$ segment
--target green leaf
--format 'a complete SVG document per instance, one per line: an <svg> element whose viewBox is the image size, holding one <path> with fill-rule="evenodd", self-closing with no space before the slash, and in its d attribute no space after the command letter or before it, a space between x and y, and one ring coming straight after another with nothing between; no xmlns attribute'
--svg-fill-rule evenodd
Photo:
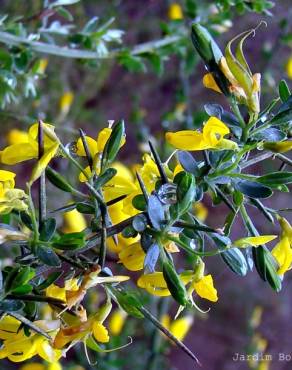
<svg viewBox="0 0 292 370"><path fill-rule="evenodd" d="M163 264L163 276L167 285L168 288L172 296L180 305L185 306L188 302L188 295L185 287L175 269L173 265L168 261L164 261Z"/></svg>
<svg viewBox="0 0 292 370"><path fill-rule="evenodd" d="M18 300L10 300L7 299L5 300L0 301L0 311L9 312L19 311L24 308L24 304L22 301Z"/></svg>
<svg viewBox="0 0 292 370"><path fill-rule="evenodd" d="M242 180L235 183L234 184L235 189L252 198L267 198L271 196L272 194L272 190L265 186L256 182L254 182L246 180Z"/></svg>
<svg viewBox="0 0 292 370"><path fill-rule="evenodd" d="M61 262L59 258L55 252L50 248L46 246L38 245L36 251L36 255L39 259L41 261L45 264L49 266L59 267L61 266Z"/></svg>
<svg viewBox="0 0 292 370"><path fill-rule="evenodd" d="M12 290L11 293L15 294L16 295L22 295L27 294L31 292L33 288L32 286L28 284L23 284L25 285L22 285Z"/></svg>
<svg viewBox="0 0 292 370"><path fill-rule="evenodd" d="M269 186L280 185L284 184L288 184L292 183L292 172L280 172L282 171L278 172L269 173L263 176L257 178L257 182L259 182L262 184Z"/></svg>
<svg viewBox="0 0 292 370"><path fill-rule="evenodd" d="M147 206L144 196L141 194L137 195L132 199L132 204L137 210L144 211L146 210Z"/></svg>
<svg viewBox="0 0 292 370"><path fill-rule="evenodd" d="M45 280L37 286L38 291L39 290L43 290L45 289L55 282L63 273L62 271L56 271L47 276Z"/></svg>
<svg viewBox="0 0 292 370"><path fill-rule="evenodd" d="M223 260L231 270L235 273L240 276L244 276L247 274L248 268L246 260L242 252L237 248L233 248L231 249L226 251L220 254Z"/></svg>
<svg viewBox="0 0 292 370"><path fill-rule="evenodd" d="M284 140L286 138L286 134L280 130L272 127L263 130L252 136L252 138L259 141L276 142Z"/></svg>
<svg viewBox="0 0 292 370"><path fill-rule="evenodd" d="M77 211L83 214L95 214L95 208L92 204L85 202L80 202L76 204L76 207Z"/></svg>
<svg viewBox="0 0 292 370"><path fill-rule="evenodd" d="M56 220L53 218L47 218L42 224L40 230L40 240L44 241L48 241L53 237L56 230Z"/></svg>
<svg viewBox="0 0 292 370"><path fill-rule="evenodd" d="M113 128L110 136L104 148L104 150L102 155L101 166L103 170L109 163L110 163L114 161L122 144L122 142L125 136L125 132L124 121L119 121Z"/></svg>
<svg viewBox="0 0 292 370"><path fill-rule="evenodd" d="M59 7L57 10L57 12L60 16L64 18L70 22L72 22L74 18L73 17L71 13L65 8L63 7Z"/></svg>
<svg viewBox="0 0 292 370"><path fill-rule="evenodd" d="M195 179L193 175L189 173L180 172L180 173L176 175L174 181L177 185L177 205L179 213L182 214L186 212L189 208L194 200L196 194L195 183Z"/></svg>
<svg viewBox="0 0 292 370"><path fill-rule="evenodd" d="M11 287L12 290L24 284L25 284L32 279L35 275L35 270L32 268L27 266L20 269L16 276L13 279L13 281Z"/></svg>
<svg viewBox="0 0 292 370"><path fill-rule="evenodd" d="M67 192L71 193L73 189L72 187L64 177L56 171L52 169L52 168L48 166L46 169L46 176L51 183L56 187L66 192Z"/></svg>
<svg viewBox="0 0 292 370"><path fill-rule="evenodd" d="M76 232L74 233L68 233L61 236L56 240L54 240L52 244L53 248L64 250L74 250L83 247L85 243L85 236L84 232Z"/></svg>
<svg viewBox="0 0 292 370"><path fill-rule="evenodd" d="M20 213L20 217L22 222L28 229L33 230L33 226L31 218L26 212L22 211Z"/></svg>
<svg viewBox="0 0 292 370"><path fill-rule="evenodd" d="M288 86L285 80L281 80L278 87L279 91L279 95L283 103L287 101L291 94Z"/></svg>
<svg viewBox="0 0 292 370"><path fill-rule="evenodd" d="M181 165L184 169L186 171L196 176L198 176L200 172L198 165L196 161L192 155L188 152L184 151L179 151L178 154L178 159Z"/></svg>
<svg viewBox="0 0 292 370"><path fill-rule="evenodd" d="M120 64L127 68L130 72L145 72L146 70L145 65L140 57L131 55L132 54L127 53L123 53L119 58L118 56L118 62L119 60Z"/></svg>
<svg viewBox="0 0 292 370"><path fill-rule="evenodd" d="M115 290L114 294L121 308L130 315L135 317L138 318L143 318L144 316L139 309L140 308L142 307L142 304L136 294L132 292L126 291L128 292Z"/></svg>
<svg viewBox="0 0 292 370"><path fill-rule="evenodd" d="M108 182L117 174L117 170L114 168L109 168L100 176L98 176L94 184L94 186L96 189L100 189L102 187Z"/></svg>

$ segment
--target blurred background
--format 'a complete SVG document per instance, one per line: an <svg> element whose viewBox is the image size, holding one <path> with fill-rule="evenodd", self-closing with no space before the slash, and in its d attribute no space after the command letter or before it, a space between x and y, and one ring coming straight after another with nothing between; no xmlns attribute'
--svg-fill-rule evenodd
<svg viewBox="0 0 292 370"><path fill-rule="evenodd" d="M58 57L15 48L14 68L5 63L6 48L0 39L0 51L1 147L8 145L10 129L15 128L24 130L39 117L56 125L64 141L71 141L80 126L89 135L96 137L99 130L108 125L108 120L125 119L127 131L127 143L119 158L126 164L132 165L139 161L150 137L160 149L162 158L166 158L170 150L162 145L165 131L199 127L207 116L204 112L204 103L219 103L226 107L224 97L204 88L202 82L204 67L191 43L189 32L191 20L200 20L213 33L222 49L232 37L265 21L267 26L263 25L246 41L245 52L253 73L260 72L262 76L262 107L276 95L278 82L284 78L291 87L292 71L291 1L287 0L272 2L263 0L247 1L240 0L210 1L183 0L178 2L151 0L138 1L134 0L107 1L83 0L63 7L64 11L47 10L50 3L36 0L18 1L0 0L1 14L8 15L5 28L18 35L39 33L42 41L61 45L74 44L83 49L96 50L107 58L95 61ZM287 272L285 285L280 294L274 292L253 273L244 278L231 274L219 257L211 259L207 269L213 273L220 299L207 314L194 313L194 321L184 341L199 358L205 370L260 369L287 370L292 368L291 324L292 278ZM116 345L125 344L128 335L133 336L134 343L123 350L101 357L96 365L89 365L81 350L69 355L63 368L72 370L91 369L145 369L154 337L153 328L127 317L122 333L116 333ZM193 362L163 339L166 358L159 358L154 368L186 370L194 368ZM222 227L227 211L224 206L213 208L211 199L206 198L203 203L208 213L206 224L216 227ZM148 45L146 52L132 56L127 50L132 50L139 44L160 40L172 37L174 41L159 49L156 43ZM265 353L273 356L273 361L234 361L236 353L243 354ZM103 40L94 41L93 28L104 26L116 31ZM255 224L264 235L276 231L255 212ZM291 195L280 193L271 200L279 208L291 205ZM24 184L28 175L27 168L18 166L18 183ZM8 69L14 79L13 89L8 89L6 73ZM2 361L1 369L21 369L21 365L12 365ZM280 164L267 160L264 167L274 171ZM125 50L116 58L109 54L117 48ZM206 310L210 307L206 302L198 302L199 307ZM251 173L261 173L262 167L251 168ZM241 236L241 229L239 224L234 235ZM51 207L60 203L60 199L53 199ZM283 353L287 358L280 362L278 356Z"/></svg>

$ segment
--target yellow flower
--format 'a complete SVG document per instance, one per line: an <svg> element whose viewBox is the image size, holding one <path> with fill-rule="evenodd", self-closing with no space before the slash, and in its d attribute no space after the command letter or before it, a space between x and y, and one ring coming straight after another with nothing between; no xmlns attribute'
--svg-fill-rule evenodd
<svg viewBox="0 0 292 370"><path fill-rule="evenodd" d="M61 112L63 116L66 116L68 113L73 102L74 96L75 95L71 92L69 91L65 93L64 93L60 99L59 103L59 107Z"/></svg>
<svg viewBox="0 0 292 370"><path fill-rule="evenodd" d="M211 275L204 275L205 265L201 259L195 271L191 271L187 270L180 274L180 278L184 285L189 285L187 292L191 302L195 305L193 300L192 295L194 291L202 298L206 299L215 303L218 299L217 292L213 284L213 279ZM170 292L167 287L166 281L164 279L162 272L154 272L154 273L142 275L137 282L138 287L145 289L149 293L153 295L160 296L171 296Z"/></svg>
<svg viewBox="0 0 292 370"><path fill-rule="evenodd" d="M240 248L244 248L250 246L256 247L267 243L273 240L278 237L275 235L262 235L264 236L248 237L242 238L237 240L232 243L233 245Z"/></svg>
<svg viewBox="0 0 292 370"><path fill-rule="evenodd" d="M119 253L119 262L123 263L123 264L128 270L133 271L137 271L143 269L145 256L145 253L141 246L140 241L135 243L127 246L123 248L122 249Z"/></svg>
<svg viewBox="0 0 292 370"><path fill-rule="evenodd" d="M20 141L5 148L1 153L1 162L8 165L13 165L31 159L38 158L38 130L39 124L37 123L30 127L27 138L23 135L22 139L21 139L19 135L19 140L24 140L25 141ZM33 170L30 182L34 182L38 178L45 169L49 162L54 157L57 152L59 146L58 142L53 140L44 132L44 153L37 163ZM55 128L51 125L47 124L42 124L51 130Z"/></svg>
<svg viewBox="0 0 292 370"><path fill-rule="evenodd" d="M24 143L29 141L29 136L27 132L21 130L15 129L13 129L9 131L6 138L9 145L12 145L20 143Z"/></svg>
<svg viewBox="0 0 292 370"><path fill-rule="evenodd" d="M109 331L115 336L120 334L125 322L125 320L127 316L126 312L120 309L116 309L111 315L109 321Z"/></svg>
<svg viewBox="0 0 292 370"><path fill-rule="evenodd" d="M283 275L291 268L292 260L292 227L286 219L282 217L278 218L281 228L280 240L277 244L272 250L272 254L278 263L279 268L277 272L279 275Z"/></svg>
<svg viewBox="0 0 292 370"><path fill-rule="evenodd" d="M29 364L25 364L21 366L19 370L46 370L46 366L40 363L27 363Z"/></svg>
<svg viewBox="0 0 292 370"><path fill-rule="evenodd" d="M93 165L94 171L97 175L100 170L100 162L103 150L111 134L112 129L108 127L100 131L96 140L88 136L84 136L91 156L93 160ZM79 138L76 143L77 152L75 153L79 156L86 156L86 155L82 140L83 139ZM85 182L87 180L83 173L81 173L78 179L82 182ZM89 177L93 175L92 174L89 165L85 169L85 171ZM122 141L121 147L125 142L125 137Z"/></svg>
<svg viewBox="0 0 292 370"><path fill-rule="evenodd" d="M181 317L172 321L170 320L170 316L166 314L162 316L161 321L162 325L172 333L178 340L183 341L186 336L188 333L193 323L193 317L189 315L187 316Z"/></svg>
<svg viewBox="0 0 292 370"><path fill-rule="evenodd" d="M109 342L109 336L108 331L104 325L93 316L84 322L80 322L79 324L65 327L60 329L57 334L54 340L53 347L60 350L60 349L64 348L67 344L72 342L76 343L80 341L86 342L86 340L89 336L93 335L96 341L100 343L105 343Z"/></svg>
<svg viewBox="0 0 292 370"><path fill-rule="evenodd" d="M69 233L80 232L84 230L87 226L85 217L79 212L75 209L72 210L64 213L63 216L63 220L64 224L62 230L65 233Z"/></svg>
<svg viewBox="0 0 292 370"><path fill-rule="evenodd" d="M288 60L286 66L286 71L288 78L292 79L292 55Z"/></svg>
<svg viewBox="0 0 292 370"><path fill-rule="evenodd" d="M224 139L224 136L230 133L229 128L221 121L215 117L210 117L204 126L202 132L190 130L179 131L174 133L170 132L166 132L166 140L177 149L192 151L202 150L209 149L237 149L237 144L230 140Z"/></svg>
<svg viewBox="0 0 292 370"><path fill-rule="evenodd" d="M14 209L21 211L24 211L28 209L27 200L27 196L23 190L19 189L15 189L15 183L14 179L16 175L12 172L3 170L0 170L0 214L4 214L9 213Z"/></svg>
<svg viewBox="0 0 292 370"><path fill-rule="evenodd" d="M211 275L206 275L201 278L198 282L193 282L192 286L196 292L199 296L213 302L217 302L218 300L217 290L214 287L213 283L213 279Z"/></svg>
<svg viewBox="0 0 292 370"><path fill-rule="evenodd" d="M242 52L242 45L245 40L250 34L254 33L254 30L243 33L237 36L228 43L225 52L225 58L223 55L219 62L219 67L229 83L229 91L236 97L239 102L247 105L253 112L258 113L259 111L259 103L260 83L261 75L258 73L252 74L248 65ZM221 93L221 90L217 84L212 73L207 73L202 80L205 87L212 89L217 92ZM232 44L239 36L243 36L240 40L234 57L231 48Z"/></svg>
<svg viewBox="0 0 292 370"><path fill-rule="evenodd" d="M177 3L171 3L168 10L168 16L170 20L179 20L183 19L183 14L181 6Z"/></svg>
<svg viewBox="0 0 292 370"><path fill-rule="evenodd" d="M61 357L62 353L61 351L52 347L48 339L41 335L31 330L30 336L26 336L24 329L20 329L21 322L14 318L9 316L6 316L0 320L0 338L3 342L0 352L0 359L7 358L13 362L21 362L31 358L36 355L38 355L48 362L56 362ZM53 337L58 329L60 324L59 320L48 321L48 320L36 321L33 324L39 327Z"/></svg>
<svg viewBox="0 0 292 370"><path fill-rule="evenodd" d="M48 64L48 59L44 58L40 59L38 63L38 67L36 72L39 74L44 74Z"/></svg>
<svg viewBox="0 0 292 370"><path fill-rule="evenodd" d="M198 202L193 205L195 216L202 222L204 222L206 219L208 215L208 208L201 202Z"/></svg>
<svg viewBox="0 0 292 370"><path fill-rule="evenodd" d="M256 306L253 311L251 316L250 323L251 327L255 329L256 328L260 325L263 311L263 308L260 306Z"/></svg>

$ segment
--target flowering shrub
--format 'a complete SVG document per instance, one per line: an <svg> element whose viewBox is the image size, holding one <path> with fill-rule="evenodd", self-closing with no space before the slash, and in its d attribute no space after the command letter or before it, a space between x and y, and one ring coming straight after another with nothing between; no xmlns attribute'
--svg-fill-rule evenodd
<svg viewBox="0 0 292 370"><path fill-rule="evenodd" d="M178 346L199 365L199 358L182 342L192 323L194 310L206 314L200 307L198 296L212 305L223 297L216 287L216 279L209 268L209 259L218 256L233 274L245 276L255 268L260 278L274 290L280 292L286 274L292 263L292 227L282 213L287 210L265 205L262 200L272 197L274 192L289 192L288 185L292 183L292 173L287 169L292 163L286 153L291 150L292 95L284 79L279 84L279 94L265 108L261 106L261 75L252 71L244 55L244 46L248 38L256 33L256 29L246 31L227 42L224 54L209 31L197 21L191 25L191 39L207 70L203 85L226 97L227 109L218 104L206 104L204 108L208 117L199 128L164 133L168 156L150 141L139 163L131 167L121 162L118 155L128 146L124 121L113 122L90 138L82 129L67 142L63 139L60 127L39 120L31 125L27 132L13 129L8 138L9 144L0 151L0 161L4 169L0 170L1 217L0 236L6 259L2 264L1 283L0 358L19 363L38 355L50 365L40 365L40 369L60 369L59 359L70 355L73 348L82 344L90 364L91 352L104 353L121 350L133 341L115 344L115 338L121 333L127 316L151 322L170 341ZM206 224L206 211L202 203L206 196L211 196L214 207L223 203L228 207L224 223L219 229ZM158 317L147 307L151 296L159 297L162 303L169 296L177 309L174 320L167 311ZM281 227L280 235L263 235L250 215L250 207L256 208L264 219ZM14 166L30 160L32 167L30 178L23 189L16 188ZM282 164L279 171L250 175L249 168L259 162L278 159ZM122 34L117 30L104 34L98 52L109 53L105 45L114 36L117 42ZM73 94L67 93L60 102L61 115L66 116L73 100ZM179 22L184 16L178 4L174 4L169 10L169 18ZM51 209L50 192L52 188L59 198L70 200ZM238 238L231 237L231 233L241 218L246 231ZM86 37L93 38L84 31L73 39L83 45ZM131 58L122 53L119 57L126 65ZM9 93L3 103L9 103Z"/></svg>

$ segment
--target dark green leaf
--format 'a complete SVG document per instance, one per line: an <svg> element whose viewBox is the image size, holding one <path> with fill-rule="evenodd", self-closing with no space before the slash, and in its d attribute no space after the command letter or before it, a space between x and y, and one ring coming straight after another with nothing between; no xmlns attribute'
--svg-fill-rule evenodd
<svg viewBox="0 0 292 370"><path fill-rule="evenodd" d="M56 230L56 220L53 218L47 218L42 224L40 230L40 240L45 241L49 241L53 236Z"/></svg>
<svg viewBox="0 0 292 370"><path fill-rule="evenodd" d="M19 311L19 310L23 309L24 305L24 304L22 301L18 300L12 300L9 299L0 301L0 311L9 312Z"/></svg>
<svg viewBox="0 0 292 370"><path fill-rule="evenodd" d="M39 259L41 261L45 264L49 266L59 267L61 266L61 262L59 258L55 252L50 248L46 246L39 245L36 250L36 255Z"/></svg>
<svg viewBox="0 0 292 370"><path fill-rule="evenodd" d="M238 275L243 276L247 275L248 268L246 260L242 252L237 248L233 248L231 249L226 251L222 253L221 252L221 256L224 261L232 271Z"/></svg>
<svg viewBox="0 0 292 370"><path fill-rule="evenodd" d="M101 162L102 162L102 166L100 166L104 169L106 165L114 161L119 150L122 144L123 138L124 140L125 134L124 121L119 121L113 128L110 136L104 148L104 149Z"/></svg>
<svg viewBox="0 0 292 370"><path fill-rule="evenodd" d="M80 248L84 246L85 242L85 234L82 232L78 232L74 233L68 233L61 236L56 240L52 243L52 246L57 249L66 250L72 250Z"/></svg>
<svg viewBox="0 0 292 370"><path fill-rule="evenodd" d="M15 294L16 295L22 295L27 294L31 292L33 288L32 286L28 284L23 284L25 285L22 285L12 290L11 293Z"/></svg>
<svg viewBox="0 0 292 370"><path fill-rule="evenodd" d="M283 103L287 101L291 94L288 86L285 80L281 80L279 84L279 95Z"/></svg>
<svg viewBox="0 0 292 370"><path fill-rule="evenodd" d="M33 230L33 227L31 218L26 212L22 211L21 213L20 211L20 216L21 220L25 226L31 230Z"/></svg>
<svg viewBox="0 0 292 370"><path fill-rule="evenodd" d="M85 202L80 202L76 204L76 207L77 211L83 214L95 214L95 208L92 204Z"/></svg>
<svg viewBox="0 0 292 370"><path fill-rule="evenodd" d="M254 182L246 180L242 180L235 183L234 184L235 189L252 198L267 198L271 196L272 194L272 190L265 186L256 182Z"/></svg>
<svg viewBox="0 0 292 370"><path fill-rule="evenodd" d="M57 271L53 272L49 275L48 275L44 281L37 286L38 291L39 290L43 290L50 286L52 284L61 276L63 272L61 271Z"/></svg>
<svg viewBox="0 0 292 370"><path fill-rule="evenodd" d="M282 171L278 172L269 173L263 176L257 178L257 182L259 182L262 184L269 186L277 185L288 184L292 183L292 172L285 172Z"/></svg>
<svg viewBox="0 0 292 370"><path fill-rule="evenodd" d="M174 181L177 185L177 205L179 213L182 214L188 210L194 200L196 194L195 183L195 179L193 175L189 173L185 173L181 172L180 173L176 175Z"/></svg>
<svg viewBox="0 0 292 370"><path fill-rule="evenodd" d="M56 187L66 192L67 192L71 193L73 189L72 187L64 177L59 173L48 166L46 169L46 176L51 183Z"/></svg>
<svg viewBox="0 0 292 370"><path fill-rule="evenodd" d="M147 206L144 196L142 194L138 194L140 195L136 195L132 200L132 203L133 205L137 210L144 211L146 210Z"/></svg>
<svg viewBox="0 0 292 370"><path fill-rule="evenodd" d="M168 288L172 296L180 305L185 306L187 306L186 305L188 301L188 297L186 289L175 269L173 265L168 261L164 261L163 264L163 276L167 285Z"/></svg>
<svg viewBox="0 0 292 370"><path fill-rule="evenodd" d="M118 303L122 309L130 315L138 318L142 318L145 316L140 312L139 308L143 306L136 294L132 292L126 291L128 292L115 290L114 293L118 302Z"/></svg>
<svg viewBox="0 0 292 370"><path fill-rule="evenodd" d="M109 168L100 176L98 176L94 184L94 186L96 189L100 189L102 187L108 182L117 174L117 170L114 168Z"/></svg>
<svg viewBox="0 0 292 370"><path fill-rule="evenodd" d="M200 171L197 163L193 156L189 153L185 151L179 151L178 154L178 159L181 165L184 169L186 171L196 176L198 176Z"/></svg>

